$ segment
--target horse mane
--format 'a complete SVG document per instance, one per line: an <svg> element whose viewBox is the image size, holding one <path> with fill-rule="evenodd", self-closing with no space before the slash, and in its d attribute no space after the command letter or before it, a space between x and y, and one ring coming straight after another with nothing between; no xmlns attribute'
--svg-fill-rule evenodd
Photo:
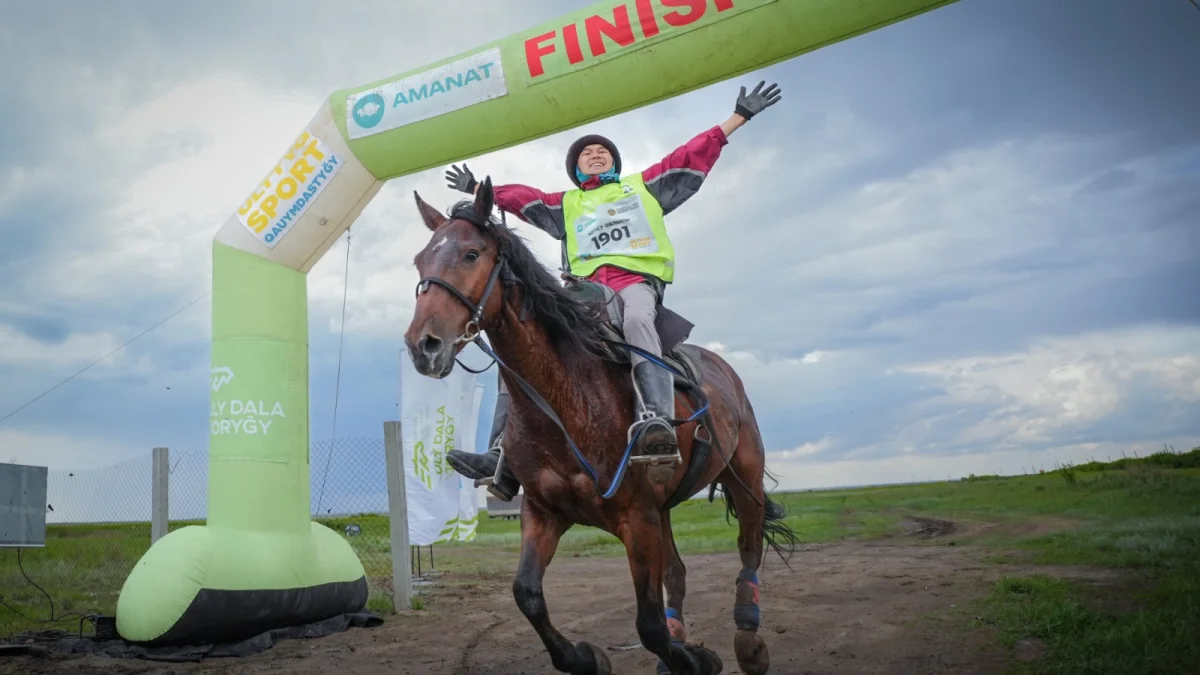
<svg viewBox="0 0 1200 675"><path fill-rule="evenodd" d="M449 218L465 220L475 226L480 233L494 242L507 263L499 278L505 287L520 286L524 292L524 305L521 311L532 315L545 332L555 350L566 360L586 355L613 362L613 354L605 341L607 337L603 327L604 315L602 307L584 301L561 285L537 258L523 238L490 213L486 220L480 217L471 199L457 202L450 210Z"/></svg>

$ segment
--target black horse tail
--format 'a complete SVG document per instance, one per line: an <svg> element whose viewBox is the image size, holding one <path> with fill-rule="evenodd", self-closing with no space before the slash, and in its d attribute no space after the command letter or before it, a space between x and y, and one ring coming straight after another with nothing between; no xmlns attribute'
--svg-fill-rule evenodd
<svg viewBox="0 0 1200 675"><path fill-rule="evenodd" d="M764 491L765 502L764 507L763 536L765 543L780 556L781 560L790 568L790 558L801 542L797 534L785 521L788 512L784 505L771 499L770 495ZM725 486L721 485L721 490L726 509L726 517L727 523L737 518L736 508ZM717 485L715 482L710 488L710 502L712 499ZM776 479L767 471L767 476L777 483Z"/></svg>
<svg viewBox="0 0 1200 675"><path fill-rule="evenodd" d="M797 546L801 543L797 534L784 520L787 515L786 508L781 504L770 499L767 494L763 530L764 540L779 556L790 569L790 557L796 550Z"/></svg>

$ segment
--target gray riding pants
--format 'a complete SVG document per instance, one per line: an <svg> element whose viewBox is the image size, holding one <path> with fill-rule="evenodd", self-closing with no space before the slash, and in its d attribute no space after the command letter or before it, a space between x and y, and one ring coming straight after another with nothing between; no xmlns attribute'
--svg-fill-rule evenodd
<svg viewBox="0 0 1200 675"><path fill-rule="evenodd" d="M658 357L662 356L661 344L655 324L657 308L657 293L648 283L638 283L624 289L618 293L623 300L623 331L627 342ZM509 395L503 379L496 373L499 381L497 402L489 442L489 447L493 444L505 425L508 411ZM640 355L631 352L632 366L647 360Z"/></svg>
<svg viewBox="0 0 1200 675"><path fill-rule="evenodd" d="M657 307L657 293L648 283L636 283L617 292L623 302L623 329L625 340L630 344L658 357L662 357L662 349L655 323ZM631 352L631 365L635 367L646 359L639 354Z"/></svg>

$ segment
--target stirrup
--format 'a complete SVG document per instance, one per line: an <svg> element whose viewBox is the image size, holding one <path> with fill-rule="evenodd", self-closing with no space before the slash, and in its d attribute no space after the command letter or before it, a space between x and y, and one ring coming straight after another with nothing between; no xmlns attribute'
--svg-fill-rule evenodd
<svg viewBox="0 0 1200 675"><path fill-rule="evenodd" d="M474 484L475 487L485 486L490 494L502 501L507 501L511 498L498 491L495 485L500 479L504 454L504 448L502 442L503 433L497 436L496 442L491 449L498 449L499 455L493 476L475 479Z"/></svg>
<svg viewBox="0 0 1200 675"><path fill-rule="evenodd" d="M647 464L653 466L665 464L675 465L683 461L680 453L676 450L674 454L636 454L631 456L629 460L631 464Z"/></svg>
<svg viewBox="0 0 1200 675"><path fill-rule="evenodd" d="M682 462L682 457L679 451L678 439L676 438L674 454L635 454L630 457L630 464L647 464L653 467L662 464L674 465ZM632 443L634 435L640 427L644 427L654 424L663 425L670 433L674 434L674 430L666 420L648 411L641 411L640 419L631 425L627 433L627 441Z"/></svg>

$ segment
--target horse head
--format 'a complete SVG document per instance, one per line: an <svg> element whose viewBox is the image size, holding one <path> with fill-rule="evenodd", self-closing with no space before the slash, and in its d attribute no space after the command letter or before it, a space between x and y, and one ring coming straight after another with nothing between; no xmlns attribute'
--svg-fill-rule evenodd
<svg viewBox="0 0 1200 675"><path fill-rule="evenodd" d="M413 192L419 212L433 235L414 260L420 279L417 286L414 316L403 337L416 369L422 375L441 379L449 375L462 348L477 337L499 312L502 304L502 293L494 293L503 264L500 247L496 238L488 233L494 198L491 180L489 176L480 185L473 202L463 202L456 206L447 218Z"/></svg>

